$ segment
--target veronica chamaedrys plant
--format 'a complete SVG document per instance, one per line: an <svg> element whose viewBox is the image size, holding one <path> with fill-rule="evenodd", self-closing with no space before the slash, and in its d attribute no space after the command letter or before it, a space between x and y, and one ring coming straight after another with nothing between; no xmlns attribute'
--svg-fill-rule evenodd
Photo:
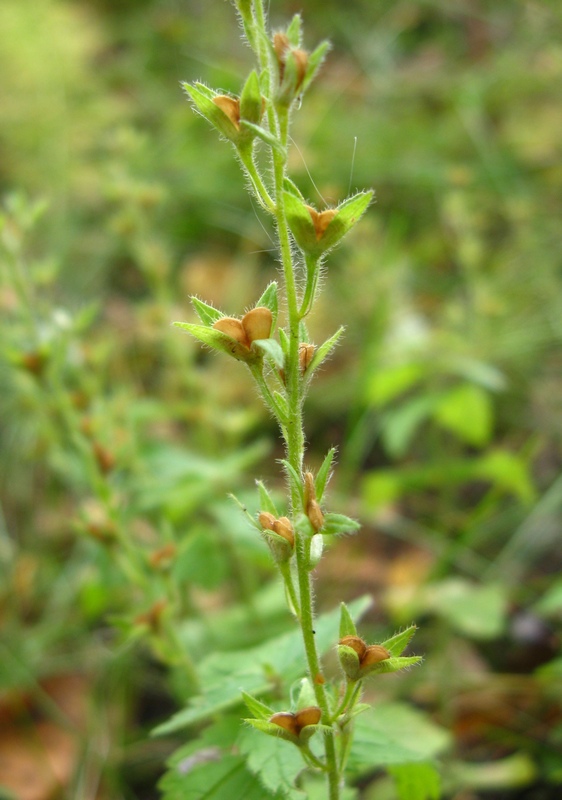
<svg viewBox="0 0 562 800"><path fill-rule="evenodd" d="M248 517L268 546L284 582L291 611L302 631L308 676L292 706L276 711L248 692L243 697L252 716L245 721L259 732L284 740L299 750L305 766L326 776L329 800L340 799L355 717L368 707L360 703L364 679L374 674L395 671L419 662L419 657L401 656L415 630L411 627L384 642L367 644L358 634L350 611L342 603L338 651L343 677L331 686L324 675L315 638L315 621L310 575L321 556L324 537L357 531L357 521L326 509L325 493L336 451L330 450L316 475L304 467L305 441L303 426L303 404L312 376L338 342L342 327L318 347L310 341L305 319L311 312L319 289L319 276L326 256L358 222L372 201L373 191L361 191L333 208L318 209L309 204L287 173L290 116L315 77L329 48L325 41L310 53L303 48L300 15L296 15L285 31L269 33L262 0L237 0L236 5L247 39L257 58L257 68L251 72L237 97L198 83L183 85L195 109L231 144L259 204L275 221L283 287L282 294L274 280L241 319L193 297L192 301L199 323L175 323L205 345L247 365L267 407L277 421L287 450L283 463L287 486L287 516L280 512L265 486L258 481L260 511L256 519ZM259 161L268 165L262 169L255 157L258 146L268 148L270 157ZM284 325L278 325L279 295L284 298Z"/></svg>

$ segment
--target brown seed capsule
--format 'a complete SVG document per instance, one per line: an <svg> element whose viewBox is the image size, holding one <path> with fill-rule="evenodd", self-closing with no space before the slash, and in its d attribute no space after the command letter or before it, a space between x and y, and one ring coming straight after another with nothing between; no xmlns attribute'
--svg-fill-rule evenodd
<svg viewBox="0 0 562 800"><path fill-rule="evenodd" d="M337 209L327 209L321 212L319 212L311 206L306 206L307 210L308 210L312 220L316 234L317 241L321 239L327 228L337 213Z"/></svg>
<svg viewBox="0 0 562 800"><path fill-rule="evenodd" d="M313 528L316 532L320 531L324 524L324 516L321 510L320 506L316 500L311 500L308 505L307 511L307 515Z"/></svg>
<svg viewBox="0 0 562 800"><path fill-rule="evenodd" d="M285 55L290 46L289 40L287 36L284 32L278 32L274 34L273 41L273 45L275 53L279 62L283 65Z"/></svg>
<svg viewBox="0 0 562 800"><path fill-rule="evenodd" d="M249 347L245 330L239 319L228 317L222 317L213 324L213 328L223 333L243 345Z"/></svg>
<svg viewBox="0 0 562 800"><path fill-rule="evenodd" d="M240 102L238 98L233 98L226 95L219 95L213 98L212 102L225 113L237 130L240 130Z"/></svg>
<svg viewBox="0 0 562 800"><path fill-rule="evenodd" d="M299 364L301 373L304 373L310 364L314 355L315 349L316 349L314 345L305 343L301 343L299 346Z"/></svg>
<svg viewBox="0 0 562 800"><path fill-rule="evenodd" d="M273 514L269 512L260 512L258 516L258 520L261 526L266 530L273 530L276 520Z"/></svg>
<svg viewBox="0 0 562 800"><path fill-rule="evenodd" d="M162 615L167 605L167 601L163 599L156 602L148 611L137 616L134 621L137 625L147 625L154 633L159 631Z"/></svg>
<svg viewBox="0 0 562 800"><path fill-rule="evenodd" d="M318 685L321 685L325 684L325 679L323 675L319 673L317 673L314 677L314 683Z"/></svg>
<svg viewBox="0 0 562 800"><path fill-rule="evenodd" d="M273 320L273 315L269 308L265 307L256 307L243 316L241 323L246 335L247 341L250 343L259 339L266 339L270 337Z"/></svg>
<svg viewBox="0 0 562 800"><path fill-rule="evenodd" d="M311 501L317 499L314 478L313 474L310 472L305 472L304 477L304 498L305 506L307 507Z"/></svg>
<svg viewBox="0 0 562 800"><path fill-rule="evenodd" d="M357 636L349 635L342 638L339 642L339 644L349 647L356 651L359 657L360 661L364 656L367 650L367 646L363 639Z"/></svg>
<svg viewBox="0 0 562 800"><path fill-rule="evenodd" d="M391 654L386 648L381 645L371 645L368 646L364 655L360 660L362 668L373 665L390 658Z"/></svg>
<svg viewBox="0 0 562 800"><path fill-rule="evenodd" d="M271 529L276 533L284 538L293 546L294 544L294 534L293 529L291 523L289 519L285 517L282 517L276 520L275 519Z"/></svg>
<svg viewBox="0 0 562 800"><path fill-rule="evenodd" d="M295 736L298 736L300 730L297 724L296 718L294 714L290 712L276 712L268 721L277 725Z"/></svg>
<svg viewBox="0 0 562 800"><path fill-rule="evenodd" d="M321 708L313 706L311 707L306 707L295 714L296 722L299 733L305 727L311 725L315 725L319 723L321 716Z"/></svg>
<svg viewBox="0 0 562 800"><path fill-rule="evenodd" d="M297 72L297 78L295 87L296 91L300 88L305 78L308 65L308 54L306 51L298 49L292 49L291 54L293 57L296 64Z"/></svg>

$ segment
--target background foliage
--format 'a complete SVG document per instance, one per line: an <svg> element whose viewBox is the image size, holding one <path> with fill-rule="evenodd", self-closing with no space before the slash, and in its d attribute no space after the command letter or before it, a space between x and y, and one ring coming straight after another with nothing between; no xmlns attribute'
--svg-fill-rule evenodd
<svg viewBox="0 0 562 800"><path fill-rule="evenodd" d="M250 385L168 325L189 316L186 299L193 292L239 314L273 277L275 265L267 223L245 197L236 165L205 124L188 111L178 82L203 78L212 85L235 90L250 66L228 4L165 0L4 0L0 6L0 188L3 196L0 307L0 622L0 782L22 799L55 797L152 798L167 755L193 733L148 740L147 731L184 705L196 682L190 664L263 643L290 628L265 550L225 497L233 489L253 508L252 479L258 474L274 489L280 452ZM561 269L562 13L553 2L411 2L310 0L304 9L308 44L330 37L335 49L295 123L294 173L311 200L336 202L357 186L374 186L378 200L354 237L334 256L311 334L318 341L344 323L346 339L313 388L307 412L311 466L333 442L339 446L339 471L332 490L339 507L364 522L360 536L339 542L318 570L317 593L323 610L367 592L377 598L364 623L376 639L415 619L425 664L405 677L375 684L378 701L408 703L450 733L440 759L445 797L557 798L562 780L560 682L561 559ZM356 767L362 797L392 798L408 776L383 773ZM293 2L275 0L270 10L274 25L301 9Z"/></svg>

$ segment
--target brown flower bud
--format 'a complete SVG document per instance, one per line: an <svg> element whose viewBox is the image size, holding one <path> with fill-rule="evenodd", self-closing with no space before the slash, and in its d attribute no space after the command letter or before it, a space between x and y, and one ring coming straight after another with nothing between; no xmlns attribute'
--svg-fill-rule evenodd
<svg viewBox="0 0 562 800"><path fill-rule="evenodd" d="M281 517L273 522L272 530L276 533L284 538L294 547L294 534L293 529L291 523L289 519L285 517Z"/></svg>
<svg viewBox="0 0 562 800"><path fill-rule="evenodd" d="M319 212L312 207L307 205L306 207L311 217L315 231L317 240L321 239L329 225L337 213L337 209L327 209L321 212Z"/></svg>
<svg viewBox="0 0 562 800"><path fill-rule="evenodd" d="M298 49L292 49L291 53L295 61L297 69L297 78L295 88L296 90L300 88L305 78L308 65L308 52Z"/></svg>
<svg viewBox="0 0 562 800"><path fill-rule="evenodd" d="M247 340L249 344L258 339L266 339L270 337L273 320L273 315L269 308L265 307L256 307L244 315L242 319L241 324L246 335Z"/></svg>
<svg viewBox="0 0 562 800"><path fill-rule="evenodd" d="M305 343L301 343L299 346L299 362L301 373L304 373L310 364L312 360L315 350L316 349L314 345Z"/></svg>
<svg viewBox="0 0 562 800"><path fill-rule="evenodd" d="M268 721L277 725L293 735L298 737L299 731L295 715L290 712L276 712Z"/></svg>
<svg viewBox="0 0 562 800"><path fill-rule="evenodd" d="M246 333L239 319L228 317L222 317L213 324L213 328L227 335L241 344L248 347Z"/></svg>
<svg viewBox="0 0 562 800"><path fill-rule="evenodd" d="M324 516L321 510L319 503L315 500L311 500L308 505L307 511L307 515L313 528L316 532L320 531L324 524Z"/></svg>
<svg viewBox="0 0 562 800"><path fill-rule="evenodd" d="M260 512L258 516L258 520L261 526L266 530L273 530L274 523L276 522L274 515L269 512Z"/></svg>
<svg viewBox="0 0 562 800"><path fill-rule="evenodd" d="M273 39L273 45L275 53L280 64L284 64L284 60L286 52L290 47L290 42L287 36L284 32L275 32Z"/></svg>
<svg viewBox="0 0 562 800"><path fill-rule="evenodd" d="M364 656L367 650L367 646L363 639L357 636L349 635L342 638L339 642L339 644L352 648L358 654L360 661Z"/></svg>
<svg viewBox="0 0 562 800"><path fill-rule="evenodd" d="M386 648L381 645L369 645L366 649L364 656L360 658L361 668L367 667L373 665L390 658L391 654Z"/></svg>
<svg viewBox="0 0 562 800"><path fill-rule="evenodd" d="M299 731L306 726L318 724L321 718L321 709L315 706L311 706L303 709L296 713L295 717L297 726Z"/></svg>
<svg viewBox="0 0 562 800"><path fill-rule="evenodd" d="M311 501L317 499L314 478L313 474L307 470L304 475L304 497L305 507L308 507Z"/></svg>
<svg viewBox="0 0 562 800"><path fill-rule="evenodd" d="M240 102L238 98L233 98L226 95L219 95L213 98L212 102L225 113L237 130L240 130Z"/></svg>
<svg viewBox="0 0 562 800"><path fill-rule="evenodd" d="M153 604L153 605L148 611L137 616L134 621L138 625L146 625L152 632L156 633L160 630L161 618L163 613L167 605L167 601L163 599Z"/></svg>

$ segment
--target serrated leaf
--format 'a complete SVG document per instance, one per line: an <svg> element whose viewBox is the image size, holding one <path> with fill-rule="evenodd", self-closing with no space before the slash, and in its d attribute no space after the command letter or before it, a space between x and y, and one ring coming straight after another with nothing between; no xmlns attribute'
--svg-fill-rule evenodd
<svg viewBox="0 0 562 800"><path fill-rule="evenodd" d="M194 309L204 326L212 326L214 322L220 319L223 315L223 314L212 306L202 301L195 296L190 298Z"/></svg>
<svg viewBox="0 0 562 800"><path fill-rule="evenodd" d="M318 502L321 503L324 495L325 489L330 477L330 472L336 452L336 448L332 447L328 452L324 459L322 464L316 476L315 483L316 493Z"/></svg>
<svg viewBox="0 0 562 800"><path fill-rule="evenodd" d="M438 800L441 796L441 783L439 774L432 764L424 763L417 764L405 764L388 767L388 771L394 779L399 800Z"/></svg>
<svg viewBox="0 0 562 800"><path fill-rule="evenodd" d="M269 798L276 800L282 800L284 794L267 792L258 778L247 768L244 756L224 754L218 760L198 765L182 773L180 766L166 774L159 784L163 800L233 800L233 798L244 798L244 800L265 800Z"/></svg>
<svg viewBox="0 0 562 800"><path fill-rule="evenodd" d="M272 685L272 674L289 684L302 677L306 663L300 630L296 630L270 640L258 646L243 651L215 652L200 662L199 670L203 694L191 700L188 706L177 713L154 731L155 735L167 734L208 718L241 702L241 691L257 696L268 691ZM320 654L326 651L336 643L339 613L337 609L318 617L315 625L317 646ZM352 617L359 618L371 604L371 597L365 596L348 604Z"/></svg>
<svg viewBox="0 0 562 800"><path fill-rule="evenodd" d="M284 743L279 736L274 737L260 735L259 729L244 728L240 733L238 743L241 753L247 757L247 768L259 778L265 788L272 792L280 792L285 795L306 800L306 796L295 788L295 781L305 767L302 757L297 747L288 742ZM279 726L272 725L280 730Z"/></svg>
<svg viewBox="0 0 562 800"><path fill-rule="evenodd" d="M340 614L339 637L340 640L347 636L357 636L357 631L355 623L346 605L343 601L340 606Z"/></svg>
<svg viewBox="0 0 562 800"><path fill-rule="evenodd" d="M355 731L347 768L354 777L369 773L378 768L393 765L426 761L431 760L444 751L451 744L451 735L444 729L434 724L427 715L402 703L384 703L359 716L355 722Z"/></svg>
<svg viewBox="0 0 562 800"><path fill-rule="evenodd" d="M268 720L272 715L274 713L272 709L246 692L242 692L242 697L250 712L259 719Z"/></svg>

